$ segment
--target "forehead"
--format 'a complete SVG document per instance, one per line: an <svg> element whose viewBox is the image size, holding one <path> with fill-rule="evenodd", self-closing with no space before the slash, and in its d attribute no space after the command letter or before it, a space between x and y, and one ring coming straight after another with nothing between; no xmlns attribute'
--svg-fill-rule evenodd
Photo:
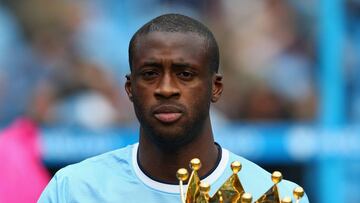
<svg viewBox="0 0 360 203"><path fill-rule="evenodd" d="M207 63L207 55L206 51L208 47L205 38L195 33L189 32L184 33L174 32L159 32L151 32L147 34L140 35L136 41L134 49L134 53L133 62L136 63L150 58L154 59L161 58L176 60L185 60L189 62L192 61L199 63Z"/></svg>

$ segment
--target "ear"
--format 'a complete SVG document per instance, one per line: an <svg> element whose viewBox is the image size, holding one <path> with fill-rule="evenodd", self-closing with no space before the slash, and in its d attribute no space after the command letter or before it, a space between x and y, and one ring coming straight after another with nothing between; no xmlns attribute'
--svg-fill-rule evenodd
<svg viewBox="0 0 360 203"><path fill-rule="evenodd" d="M223 90L223 85L222 78L223 78L221 74L216 73L215 75L214 73L212 84L212 93L211 102L217 102L221 95Z"/></svg>
<svg viewBox="0 0 360 203"><path fill-rule="evenodd" d="M126 94L127 92L128 97L131 102L133 101L133 97L131 85L131 77L128 73L125 77L126 77L125 88Z"/></svg>

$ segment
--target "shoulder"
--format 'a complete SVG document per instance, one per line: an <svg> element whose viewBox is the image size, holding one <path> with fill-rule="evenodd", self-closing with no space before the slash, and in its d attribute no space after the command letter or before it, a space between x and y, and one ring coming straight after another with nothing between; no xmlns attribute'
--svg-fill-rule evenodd
<svg viewBox="0 0 360 203"><path fill-rule="evenodd" d="M121 171L127 168L131 167L131 152L134 145L129 145L129 146L99 155L86 159L85 160L75 164L69 165L61 169L56 173L56 177L59 178L67 177L76 178L87 177L85 176L91 175L100 176L99 171L107 172L118 169L123 169L117 171Z"/></svg>
<svg viewBox="0 0 360 203"><path fill-rule="evenodd" d="M241 171L238 174L240 180L244 188L245 192L251 193L255 200L261 196L273 186L274 184L271 179L272 174L267 171L255 163L241 156L239 156L229 151L229 163L232 163L234 161L238 161L241 163L242 167ZM293 191L298 185L290 181L286 180L282 180L278 185L279 191L282 199L286 196L292 197ZM302 202L308 202L307 198L305 193L305 195Z"/></svg>
<svg viewBox="0 0 360 203"><path fill-rule="evenodd" d="M131 156L133 145L130 146L102 154L85 160L76 164L70 165L63 168L58 171L46 187L41 196L39 202L50 202L47 200L52 200L54 202L67 202L67 199L72 197L75 193L80 194L86 191L97 189L102 187L109 182L112 182L108 180L116 180L117 183L126 182L132 179Z"/></svg>
<svg viewBox="0 0 360 203"><path fill-rule="evenodd" d="M272 184L271 179L271 174L267 171L255 163L241 156L235 154L231 152L229 152L229 164L233 162L234 161L238 161L240 162L242 167L241 168L240 172L238 174L241 181L242 183L243 181L245 185L270 185Z"/></svg>

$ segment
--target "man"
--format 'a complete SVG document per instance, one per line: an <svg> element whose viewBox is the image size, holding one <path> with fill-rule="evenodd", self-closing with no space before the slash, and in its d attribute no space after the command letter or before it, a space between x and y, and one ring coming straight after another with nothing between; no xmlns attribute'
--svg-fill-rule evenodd
<svg viewBox="0 0 360 203"><path fill-rule="evenodd" d="M259 197L272 186L269 173L247 160L231 153L214 142L209 114L210 103L215 102L219 99L223 89L222 76L218 74L219 58L218 46L211 32L202 24L188 17L177 14L168 14L157 17L146 24L136 32L130 42L129 51L129 59L131 74L127 76L125 87L127 93L134 106L135 112L140 124L140 134L139 143L131 146L88 159L80 163L66 167L58 172L44 191L39 202L181 202L175 173L179 168L186 167L192 158L197 157L202 161L202 166L199 172L200 177L206 182L212 185L211 195L231 174L230 163L235 160L240 161L243 166L239 175L245 190L253 195L254 199ZM279 185L281 194L291 195L295 184L283 180Z"/></svg>

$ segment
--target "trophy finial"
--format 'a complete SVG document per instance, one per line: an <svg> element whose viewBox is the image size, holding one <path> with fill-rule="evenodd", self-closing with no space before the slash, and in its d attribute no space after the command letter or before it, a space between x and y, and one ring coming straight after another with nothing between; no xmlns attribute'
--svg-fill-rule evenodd
<svg viewBox="0 0 360 203"><path fill-rule="evenodd" d="M208 183L201 182L199 187L200 193L199 197L198 197L196 202L203 203L208 203L210 198L209 196L210 186Z"/></svg>
<svg viewBox="0 0 360 203"><path fill-rule="evenodd" d="M210 185L208 183L202 182L200 184L200 192L202 192L206 194L208 194L210 190Z"/></svg>
<svg viewBox="0 0 360 203"><path fill-rule="evenodd" d="M201 163L200 159L196 158L195 158L191 160L190 163L190 168L195 171L198 171L201 167Z"/></svg>
<svg viewBox="0 0 360 203"><path fill-rule="evenodd" d="M281 203L292 203L292 199L290 197L286 197L282 199Z"/></svg>
<svg viewBox="0 0 360 203"><path fill-rule="evenodd" d="M282 179L282 175L281 172L277 171L274 171L271 178L274 184L275 184L279 183Z"/></svg>
<svg viewBox="0 0 360 203"><path fill-rule="evenodd" d="M293 194L295 198L297 203L299 202L299 200L303 197L304 193L304 192L303 188L299 186L300 187L296 187L293 192Z"/></svg>
<svg viewBox="0 0 360 203"><path fill-rule="evenodd" d="M188 171L184 168L180 168L177 172L177 173L176 175L179 181L186 181L188 178Z"/></svg>
<svg viewBox="0 0 360 203"><path fill-rule="evenodd" d="M234 174L236 174L241 170L242 166L240 162L239 161L235 161L231 163L231 168Z"/></svg>
<svg viewBox="0 0 360 203"><path fill-rule="evenodd" d="M241 203L251 203L252 199L252 195L249 193L244 193L241 197Z"/></svg>

